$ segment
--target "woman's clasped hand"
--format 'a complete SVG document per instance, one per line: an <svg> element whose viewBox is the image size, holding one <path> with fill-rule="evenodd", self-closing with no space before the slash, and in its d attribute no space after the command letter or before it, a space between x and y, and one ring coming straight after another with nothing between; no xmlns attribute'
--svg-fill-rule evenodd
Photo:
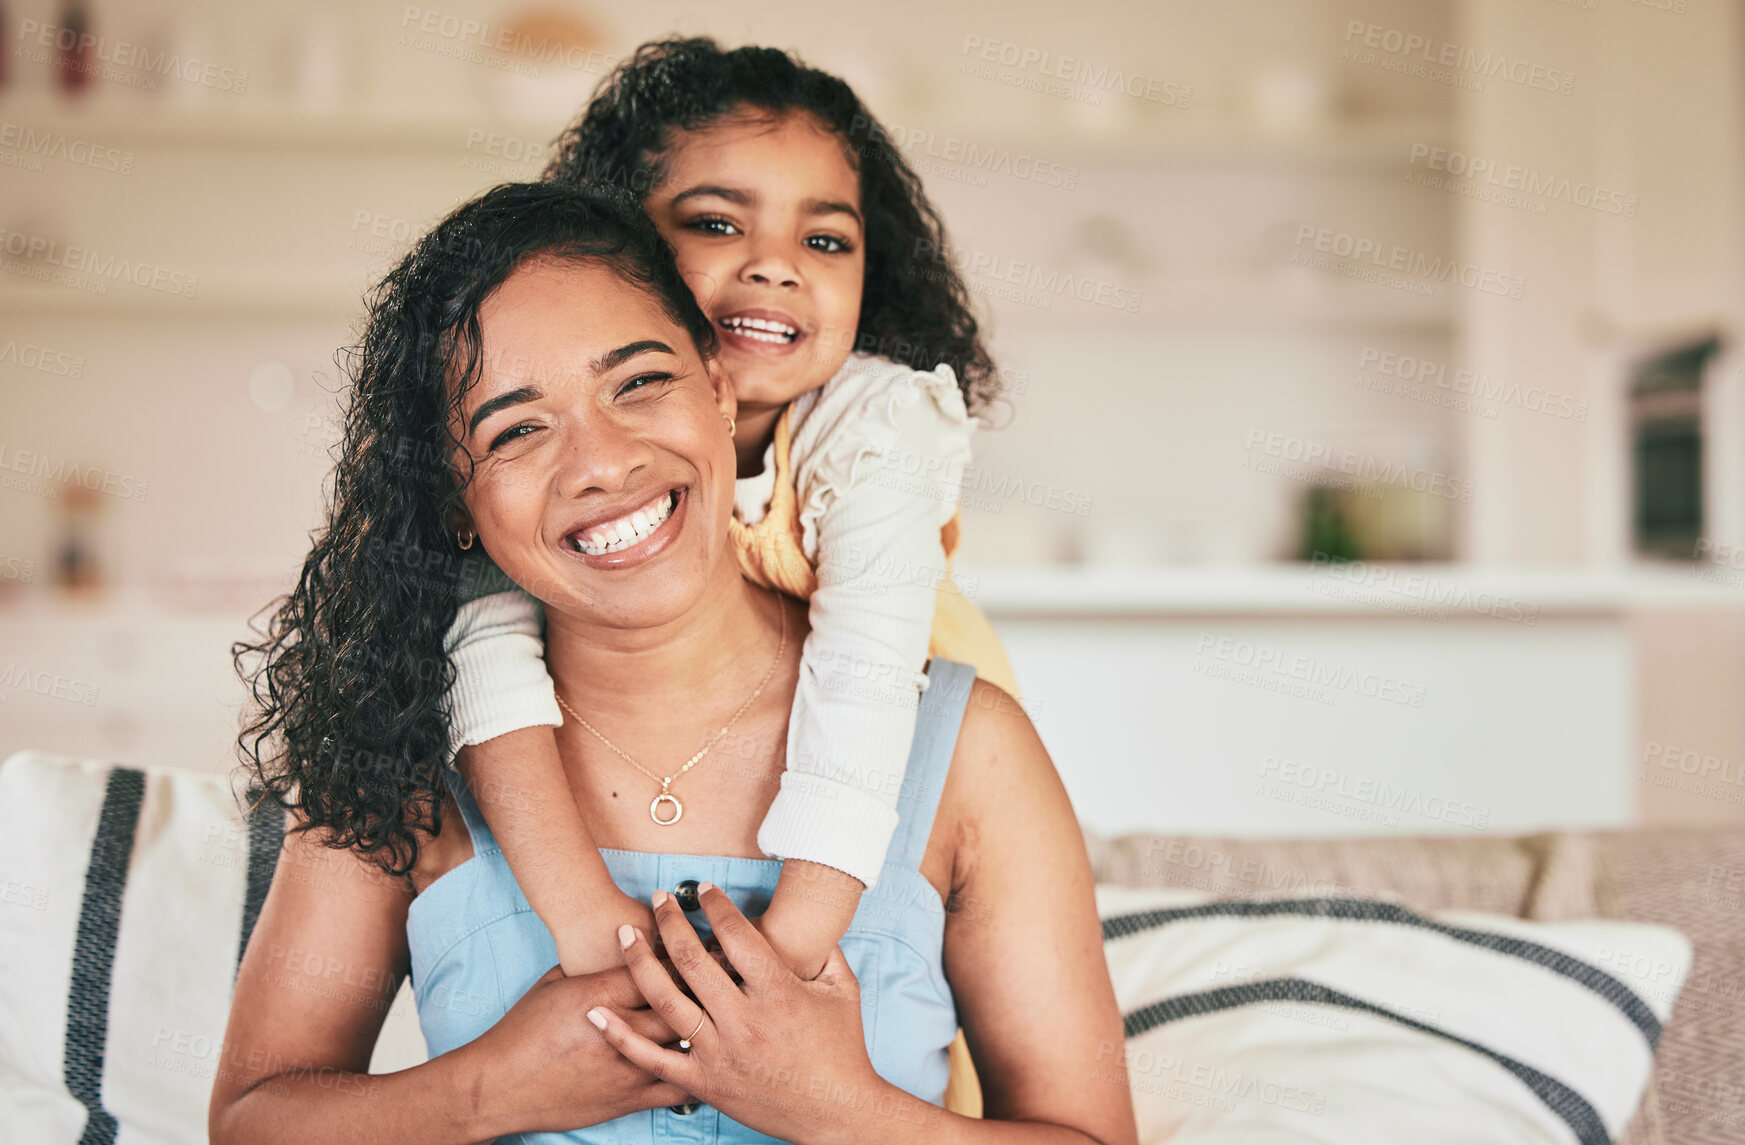
<svg viewBox="0 0 1745 1145"><path fill-rule="evenodd" d="M640 930L626 926L619 932L630 974L650 1011L636 1011L604 999L586 1015L627 1062L758 1132L793 1141L823 1140L849 1131L854 1122L879 1117L921 1121L941 1111L880 1079L870 1060L863 1031L860 986L838 945L816 979L800 979L721 888L702 882L698 900L720 946L720 955L707 949L675 898L659 890L653 895L654 913L667 957L689 991L683 990ZM666 1027L651 1037L647 1016L651 1011ZM689 1050L679 1050L677 1039L689 1040Z"/></svg>
<svg viewBox="0 0 1745 1145"><path fill-rule="evenodd" d="M479 1041L490 1048L481 1057L493 1074L481 1083L499 1087L508 1105L523 1114L528 1130L564 1132L643 1110L689 1101L685 1090L655 1076L620 1053L582 1016L595 1007L612 1007L621 1027L635 1030L639 1036L676 1045L679 1036L669 1034L661 1017L648 1008L630 971L622 966L569 978L554 964Z"/></svg>

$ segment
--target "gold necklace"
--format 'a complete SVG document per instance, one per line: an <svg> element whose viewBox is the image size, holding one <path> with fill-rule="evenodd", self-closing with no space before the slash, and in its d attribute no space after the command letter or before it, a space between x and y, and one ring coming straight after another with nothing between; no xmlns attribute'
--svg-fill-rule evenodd
<svg viewBox="0 0 1745 1145"><path fill-rule="evenodd" d="M661 783L661 790L650 804L649 813L655 823L663 826L677 823L684 813L683 804L670 791L670 784L685 773L705 756L711 748L725 736L758 698L773 676L785 650L786 630L786 609L777 597L780 620L780 634L776 653L758 686L721 729L672 776L660 777L649 771L582 717L554 690L557 700L567 713L611 750L649 777ZM658 809L663 802L672 804L673 815L666 819L659 818Z"/></svg>

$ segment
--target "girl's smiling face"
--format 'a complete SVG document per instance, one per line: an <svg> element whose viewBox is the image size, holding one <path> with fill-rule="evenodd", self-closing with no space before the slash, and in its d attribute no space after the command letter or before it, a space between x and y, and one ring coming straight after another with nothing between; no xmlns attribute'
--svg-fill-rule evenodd
<svg viewBox="0 0 1745 1145"><path fill-rule="evenodd" d="M720 367L702 357L689 335L647 291L627 282L605 263L536 257L516 268L479 308L481 366L478 379L464 396L454 430L473 462L473 476L462 496L472 527L499 568L534 596L581 621L612 626L649 627L672 619L697 602L716 577L739 574L727 552L725 535L732 502L735 461L727 424L735 405ZM465 477L466 459L456 455L459 476Z"/></svg>
<svg viewBox="0 0 1745 1145"><path fill-rule="evenodd" d="M744 416L770 411L823 384L839 369L853 348L861 304L865 268L863 216L859 178L839 138L808 113L774 115L747 108L696 131L678 132L663 154L664 177L645 202L646 209L676 253L679 269L721 337L721 362L732 382Z"/></svg>

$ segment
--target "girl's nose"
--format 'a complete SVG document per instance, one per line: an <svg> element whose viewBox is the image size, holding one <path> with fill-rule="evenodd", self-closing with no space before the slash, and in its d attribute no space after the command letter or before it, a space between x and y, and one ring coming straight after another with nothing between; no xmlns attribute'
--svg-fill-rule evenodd
<svg viewBox="0 0 1745 1145"><path fill-rule="evenodd" d="M770 241L759 245L752 251L741 272L741 280L762 285L770 285L794 289L801 285L801 278L793 259L776 242Z"/></svg>

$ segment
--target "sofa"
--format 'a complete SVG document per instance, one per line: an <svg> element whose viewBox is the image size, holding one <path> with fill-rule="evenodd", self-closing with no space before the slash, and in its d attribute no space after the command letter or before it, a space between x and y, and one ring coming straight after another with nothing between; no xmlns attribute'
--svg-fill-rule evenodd
<svg viewBox="0 0 1745 1145"><path fill-rule="evenodd" d="M264 807L245 817L225 777L24 752L0 762L0 1068L0 1141L79 1141L90 1123L120 1130L120 1140L200 1141L236 965L272 876L283 820ZM1745 829L1549 833L1526 836L1267 841L1132 834L1110 839L1087 833L1084 842L1101 887L1192 889L1224 899L1372 894L1424 912L1455 908L1539 921L1604 918L1669 925L1691 940L1692 967L1659 1040L1646 1093L1621 1140L1632 1145L1745 1141ZM981 1108L974 1073L960 1035L945 1105L973 1115ZM402 1068L419 1058L378 1045L375 1070ZM388 1024L404 1035L408 1018L403 996Z"/></svg>
<svg viewBox="0 0 1745 1145"><path fill-rule="evenodd" d="M1267 841L1132 834L1114 838L1085 835L1095 875L1100 884L1189 888L1233 898L1300 890L1389 895L1422 912L1456 908L1545 921L1606 917L1674 927L1692 940L1693 964L1658 1046L1648 1088L1622 1145L1716 1145L1745 1141L1745 828L1546 833L1511 837L1427 837Z"/></svg>

